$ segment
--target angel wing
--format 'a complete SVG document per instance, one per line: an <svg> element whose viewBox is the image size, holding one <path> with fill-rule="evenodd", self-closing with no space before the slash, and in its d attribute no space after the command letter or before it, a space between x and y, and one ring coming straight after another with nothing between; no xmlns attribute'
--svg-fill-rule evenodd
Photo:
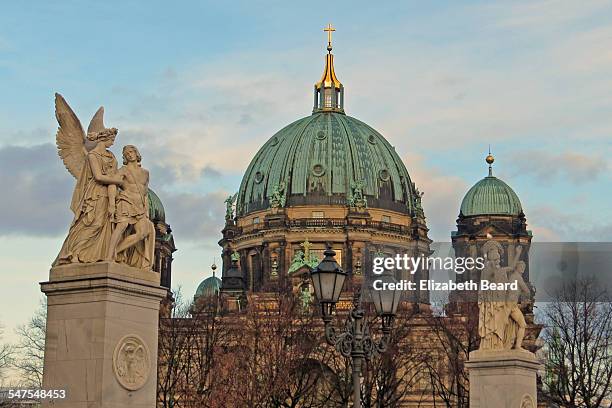
<svg viewBox="0 0 612 408"><path fill-rule="evenodd" d="M103 131L105 128L103 121L104 111L104 107L100 107L94 115L88 127L87 134L94 132L97 133Z"/></svg>
<svg viewBox="0 0 612 408"><path fill-rule="evenodd" d="M55 93L55 112L59 127L56 136L56 142L59 155L68 171L77 179L81 173L86 159L85 136L83 129L79 120L62 95Z"/></svg>

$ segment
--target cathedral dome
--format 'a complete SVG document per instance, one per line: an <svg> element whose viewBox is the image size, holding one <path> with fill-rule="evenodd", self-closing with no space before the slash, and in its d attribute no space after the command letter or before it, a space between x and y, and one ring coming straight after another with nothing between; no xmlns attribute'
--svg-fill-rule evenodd
<svg viewBox="0 0 612 408"><path fill-rule="evenodd" d="M386 209L413 214L415 190L405 166L393 147L381 134L366 124L336 109L332 110L315 110L312 115L293 122L272 136L255 155L243 177L237 200L237 212L239 216L270 207L270 199L275 189L284 186L286 206L307 205L345 205L353 184L361 182L369 207Z"/></svg>
<svg viewBox="0 0 612 408"><path fill-rule="evenodd" d="M461 204L460 215L467 216L490 215L507 215L518 216L523 212L519 198L512 188L502 180L492 175L492 170L491 166L494 160L490 153L486 160L489 165L489 175L476 183L466 194Z"/></svg>
<svg viewBox="0 0 612 408"><path fill-rule="evenodd" d="M238 218L257 211L273 207L322 206L352 206L359 201L359 206L396 211L410 216L421 215L420 195L413 184L406 168L393 146L377 131L363 122L344 113L344 87L335 73L330 33L335 30L330 25L326 30L328 34L328 44L323 75L314 85L314 103L312 115L300 119L286 126L270 138L254 156L243 177L237 197L236 205Z"/></svg>

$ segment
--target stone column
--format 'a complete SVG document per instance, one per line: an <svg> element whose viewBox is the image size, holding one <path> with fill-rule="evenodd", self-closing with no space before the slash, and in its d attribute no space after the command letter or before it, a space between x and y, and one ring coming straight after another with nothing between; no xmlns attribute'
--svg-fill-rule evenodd
<svg viewBox="0 0 612 408"><path fill-rule="evenodd" d="M49 281L41 283L41 289L47 296L47 320L44 365L43 388L65 390L66 399L45 400L42 406L57 408L121 408L125 407L150 408L156 406L158 328L160 302L166 295L166 289L160 286L160 275L152 271L144 271L114 263L93 263L62 265L51 269Z"/></svg>
<svg viewBox="0 0 612 408"><path fill-rule="evenodd" d="M469 372L470 394L470 408L537 408L536 374L540 366L540 364L532 352L517 350L478 350L470 353L469 360L466 364Z"/></svg>

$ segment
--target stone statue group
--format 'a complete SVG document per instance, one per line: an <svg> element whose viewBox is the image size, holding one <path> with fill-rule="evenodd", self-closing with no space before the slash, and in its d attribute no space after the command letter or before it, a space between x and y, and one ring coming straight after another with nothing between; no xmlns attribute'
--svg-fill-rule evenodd
<svg viewBox="0 0 612 408"><path fill-rule="evenodd" d="M512 349L523 350L522 345L526 327L525 319L520 307L519 300L521 292L528 294L532 293L522 277L526 267L525 262L519 260L522 252L522 247L517 246L513 257L509 259L507 267L501 267L501 261L504 249L499 242L491 240L483 244L482 251L485 257L485 267L482 271L481 278L496 283L508 283L517 282L517 290L496 290L480 291L479 296L479 335L481 339L480 350L503 350Z"/></svg>
<svg viewBox="0 0 612 408"><path fill-rule="evenodd" d="M123 166L119 168L115 156L109 149L114 143L118 132L116 128L106 128L103 123L104 108L100 108L93 117L85 135L80 121L62 96L56 93L55 98L56 117L59 124L56 141L60 156L69 172L77 179L70 207L74 215L68 234L55 261L53 266L75 263L88 263L104 261L121 263L144 270L151 270L154 258L155 232L153 223L149 220L148 203L148 190L149 174L147 170L141 167L141 155L134 145L123 146Z"/></svg>

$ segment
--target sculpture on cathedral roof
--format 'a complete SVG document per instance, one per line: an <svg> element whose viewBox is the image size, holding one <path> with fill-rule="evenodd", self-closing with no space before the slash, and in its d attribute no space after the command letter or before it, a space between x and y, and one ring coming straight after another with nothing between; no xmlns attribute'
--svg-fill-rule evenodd
<svg viewBox="0 0 612 408"><path fill-rule="evenodd" d="M236 194L228 196L228 197L224 202L226 206L226 214L225 218L227 222L228 221L233 220L234 216L234 203L236 199L237 195L237 192Z"/></svg>
<svg viewBox="0 0 612 408"><path fill-rule="evenodd" d="M419 191L414 182L412 182L412 186L414 191L414 203L415 211L417 216L423 216L424 214L422 206L422 198L424 194L424 193Z"/></svg>
<svg viewBox="0 0 612 408"><path fill-rule="evenodd" d="M352 208L363 209L367 208L367 199L363 192L365 185L363 180L358 180L351 183L349 194L347 194L347 205Z"/></svg>
<svg viewBox="0 0 612 408"><path fill-rule="evenodd" d="M285 188L285 182L281 181L273 187L272 193L269 200L271 208L280 208L284 207L286 203Z"/></svg>
<svg viewBox="0 0 612 408"><path fill-rule="evenodd" d="M56 117L59 124L56 140L59 155L68 171L77 179L70 206L74 215L68 234L53 265L107 261L118 262L147 270L152 268L155 233L154 227L149 219L148 202L148 172L140 166L141 156L137 149L130 145L124 147L124 167L117 169L117 160L109 149L114 143L118 132L117 128L105 128L103 121L104 108L100 107L90 122L86 135L77 116L60 94L55 94Z"/></svg>

